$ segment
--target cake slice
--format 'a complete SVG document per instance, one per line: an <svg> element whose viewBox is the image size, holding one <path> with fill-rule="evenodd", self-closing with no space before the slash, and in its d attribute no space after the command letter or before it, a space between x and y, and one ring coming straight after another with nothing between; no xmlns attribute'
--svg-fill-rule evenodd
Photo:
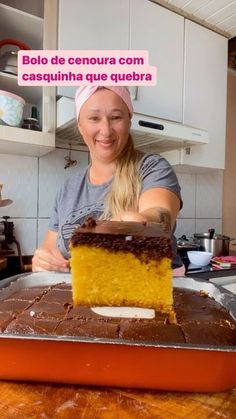
<svg viewBox="0 0 236 419"><path fill-rule="evenodd" d="M85 224L76 229L71 239L71 261L73 301L74 305L101 306L128 306L152 308L165 313L172 313L173 296L172 295L171 242L169 234L163 230L161 224L153 223L122 222L112 221L96 221L90 218Z"/></svg>

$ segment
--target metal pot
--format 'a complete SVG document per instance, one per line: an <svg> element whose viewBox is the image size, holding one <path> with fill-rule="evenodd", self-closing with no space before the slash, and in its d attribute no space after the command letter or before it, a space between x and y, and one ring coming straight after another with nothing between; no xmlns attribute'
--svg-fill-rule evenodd
<svg viewBox="0 0 236 419"><path fill-rule="evenodd" d="M0 71L12 74L17 75L17 51L7 51L3 53L0 52ZM26 44L18 40L10 38L8 38L0 41L0 49L4 46L7 45L13 45L18 47L19 49L28 50L31 48Z"/></svg>
<svg viewBox="0 0 236 419"><path fill-rule="evenodd" d="M185 235L182 235L181 237L177 239L177 249L180 250L197 250L199 249L199 245L188 240Z"/></svg>
<svg viewBox="0 0 236 419"><path fill-rule="evenodd" d="M194 234L194 242L200 245L200 250L202 250L213 253L213 256L225 256L229 255L229 250L230 240L234 240L230 238L230 237L219 234L214 234L212 238L210 232L206 233Z"/></svg>
<svg viewBox="0 0 236 419"><path fill-rule="evenodd" d="M196 243L194 243L188 240L185 235L182 235L181 237L177 239L177 251L179 255L183 261L186 259L187 259L187 252L191 250L199 250L200 246Z"/></svg>

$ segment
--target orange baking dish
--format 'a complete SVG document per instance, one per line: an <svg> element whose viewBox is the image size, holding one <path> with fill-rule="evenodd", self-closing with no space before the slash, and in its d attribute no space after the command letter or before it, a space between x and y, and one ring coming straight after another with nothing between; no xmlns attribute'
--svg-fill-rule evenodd
<svg viewBox="0 0 236 419"><path fill-rule="evenodd" d="M185 344L171 345L161 345L151 342L135 342L118 340L57 336L35 336L0 334L0 378L10 380L24 380L83 384L105 386L158 389L165 390L211 392L228 390L236 386L236 347L207 347L203 345L189 345ZM46 279L45 272L41 274L41 285L68 280L69 275L51 273ZM218 288L212 284L201 281L199 286L208 292L211 288L215 295ZM226 292L231 312L236 306L236 300L233 294ZM188 282L189 288L197 281L184 278L184 280L178 279L177 285L181 287ZM32 284L35 285L34 273L24 278L29 282L33 276ZM7 284L5 279L3 285Z"/></svg>

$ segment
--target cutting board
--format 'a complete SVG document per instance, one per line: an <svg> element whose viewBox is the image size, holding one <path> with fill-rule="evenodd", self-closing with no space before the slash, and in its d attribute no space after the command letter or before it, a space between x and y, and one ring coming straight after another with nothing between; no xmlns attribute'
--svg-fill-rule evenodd
<svg viewBox="0 0 236 419"><path fill-rule="evenodd" d="M95 387L85 387L65 385L56 385L30 384L10 382L0 382L0 418L22 419L35 418L64 418L68 419L72 418L97 419L166 419L192 418L196 419L215 418L227 418L231 419L236 418L236 389L230 392L209 394L163 392L143 390L114 389Z"/></svg>

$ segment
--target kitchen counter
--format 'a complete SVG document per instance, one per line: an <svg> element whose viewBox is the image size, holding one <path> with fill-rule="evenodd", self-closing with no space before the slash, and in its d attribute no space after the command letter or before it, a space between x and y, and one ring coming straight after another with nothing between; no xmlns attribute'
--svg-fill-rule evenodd
<svg viewBox="0 0 236 419"><path fill-rule="evenodd" d="M218 286L221 286L233 293L236 294L236 269L220 269L218 270L213 268L209 265L210 266L205 267L201 270L196 271L198 272L190 271L186 273L186 277L189 277L197 279L208 280Z"/></svg>
<svg viewBox="0 0 236 419"><path fill-rule="evenodd" d="M60 385L32 383L0 382L0 418L67 418L104 419L129 419L180 418L186 418L190 417L197 418L231 418L236 417L236 389L228 392L220 393L208 393L204 394L196 393L187 393L163 392L151 390L139 390L76 386L68 385Z"/></svg>
<svg viewBox="0 0 236 419"><path fill-rule="evenodd" d="M208 279L224 277L235 277L235 283L236 281L236 270L235 268L225 269L217 269L212 267L211 265L208 265L201 268L197 267L197 265L194 269L193 265L189 270L187 265L186 270L186 276L194 278Z"/></svg>

